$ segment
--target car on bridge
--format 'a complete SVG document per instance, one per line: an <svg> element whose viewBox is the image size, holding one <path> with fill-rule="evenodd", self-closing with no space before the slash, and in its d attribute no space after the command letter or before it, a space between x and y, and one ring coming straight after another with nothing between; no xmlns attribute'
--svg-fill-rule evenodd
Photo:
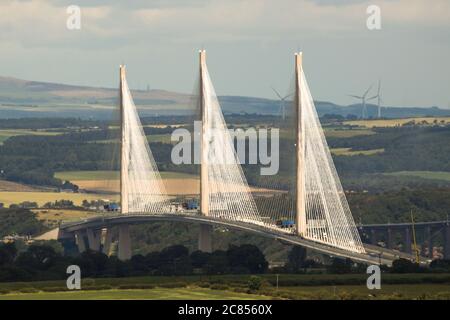
<svg viewBox="0 0 450 320"><path fill-rule="evenodd" d="M277 220L276 225L282 228L293 228L295 226L295 222L292 220Z"/></svg>

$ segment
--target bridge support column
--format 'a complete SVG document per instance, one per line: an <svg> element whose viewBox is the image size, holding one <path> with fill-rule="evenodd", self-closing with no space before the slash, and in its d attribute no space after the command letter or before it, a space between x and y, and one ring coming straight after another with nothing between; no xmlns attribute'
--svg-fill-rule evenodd
<svg viewBox="0 0 450 320"><path fill-rule="evenodd" d="M387 248L389 249L393 249L394 247L394 232L392 228L388 227L387 230Z"/></svg>
<svg viewBox="0 0 450 320"><path fill-rule="evenodd" d="M78 249L79 253L82 253L86 251L86 246L84 236L82 232L80 231L78 231L75 233L76 237L76 242Z"/></svg>
<svg viewBox="0 0 450 320"><path fill-rule="evenodd" d="M198 245L198 249L203 252L211 253L212 251L212 232L213 230L211 225L204 224L200 224L199 240Z"/></svg>
<svg viewBox="0 0 450 320"><path fill-rule="evenodd" d="M97 230L87 229L87 232L86 230L88 241L89 249L93 251L100 251L101 239L101 230Z"/></svg>
<svg viewBox="0 0 450 320"><path fill-rule="evenodd" d="M427 228L428 247L428 257L431 259L433 259L433 245L432 232L432 228L433 227L429 226Z"/></svg>
<svg viewBox="0 0 450 320"><path fill-rule="evenodd" d="M307 232L306 219L306 205L305 182L306 175L305 174L305 137L304 112L302 106L301 88L302 66L302 53L295 53L295 96L294 98L295 106L294 110L295 114L296 146L296 192L296 222L295 220L296 233L299 235L305 236Z"/></svg>
<svg viewBox="0 0 450 320"><path fill-rule="evenodd" d="M404 231L404 251L409 254L412 254L412 246L411 231L409 227L406 227Z"/></svg>
<svg viewBox="0 0 450 320"><path fill-rule="evenodd" d="M370 232L370 243L373 245L377 245L376 229L375 231L375 229L371 229Z"/></svg>
<svg viewBox="0 0 450 320"><path fill-rule="evenodd" d="M446 223L448 224L444 225L444 243L443 247L444 255L444 259L449 260L450 260L450 224Z"/></svg>
<svg viewBox="0 0 450 320"><path fill-rule="evenodd" d="M112 233L113 235L111 228L107 228L106 231L105 237L103 245L102 250L103 253L109 256L112 240Z"/></svg>
<svg viewBox="0 0 450 320"><path fill-rule="evenodd" d="M119 231L118 252L118 259L122 261L125 261L131 259L131 243L129 231L129 225L120 225L119 227Z"/></svg>

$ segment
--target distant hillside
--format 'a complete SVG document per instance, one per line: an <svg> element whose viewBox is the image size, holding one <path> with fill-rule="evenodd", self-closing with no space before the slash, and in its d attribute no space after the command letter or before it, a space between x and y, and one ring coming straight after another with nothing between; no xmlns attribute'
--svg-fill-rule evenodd
<svg viewBox="0 0 450 320"><path fill-rule="evenodd" d="M39 117L74 117L103 119L110 118L117 109L118 92L116 88L101 88L22 80L9 77L0 77L0 118ZM191 95L161 90L133 90L132 94L141 114L145 116L170 115L180 115L192 112L195 107L195 101ZM220 96L219 100L225 113L239 113L276 114L279 109L279 101L261 98L237 96ZM383 117L394 118L425 116L450 116L450 111L433 107L424 108L398 107L383 107ZM345 116L351 115L360 116L361 112L361 105L340 106L330 102L316 101L316 105L319 115L334 114ZM368 105L368 116L376 116L376 106Z"/></svg>

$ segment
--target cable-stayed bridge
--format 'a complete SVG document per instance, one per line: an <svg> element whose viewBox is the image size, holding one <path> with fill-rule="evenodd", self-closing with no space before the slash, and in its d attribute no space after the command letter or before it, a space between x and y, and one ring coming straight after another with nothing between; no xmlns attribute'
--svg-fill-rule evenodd
<svg viewBox="0 0 450 320"><path fill-rule="evenodd" d="M295 54L294 101L292 112L293 125L292 142L295 150L294 181L292 188L288 191L289 197L282 198L279 206L280 199L269 199L270 206L258 205L248 185L236 152L206 65L206 54L203 49L199 55L199 104L201 124L200 143L200 209L180 212L173 209L145 135L127 83L124 66L120 67L121 162L120 183L121 212L82 221L63 224L60 229L61 237L75 237L80 251L86 250L86 237L89 249L109 252L114 228L118 229L118 257L123 260L131 258L131 245L129 231L130 224L162 220L200 223L199 250L212 252L212 226L216 225L250 231L289 243L304 246L332 256L347 257L359 262L391 264L399 255L385 249L380 256L381 249L363 245L352 216L326 141L302 67L302 53Z"/></svg>

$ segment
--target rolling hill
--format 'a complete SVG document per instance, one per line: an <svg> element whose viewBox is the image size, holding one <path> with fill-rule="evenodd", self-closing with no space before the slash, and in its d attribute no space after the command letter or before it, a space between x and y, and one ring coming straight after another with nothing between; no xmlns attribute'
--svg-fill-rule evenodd
<svg viewBox="0 0 450 320"><path fill-rule="evenodd" d="M0 77L0 118L41 117L75 117L101 119L110 118L117 109L118 93L116 88L106 88L81 86L25 80L8 77ZM163 90L133 90L132 94L142 116L175 115L180 115L192 113L195 107L195 101L191 95ZM234 96L220 96L219 100L225 113L238 113L277 114L279 107L279 102L275 100L254 97ZM450 110L442 109L435 107L422 108L400 107L384 107L383 112L384 117L395 118L426 116L450 116ZM353 115L359 116L361 112L361 104L345 106L338 105L330 102L316 101L316 105L320 115L329 114L335 114L344 116ZM368 105L368 114L373 117L376 113L376 106Z"/></svg>

